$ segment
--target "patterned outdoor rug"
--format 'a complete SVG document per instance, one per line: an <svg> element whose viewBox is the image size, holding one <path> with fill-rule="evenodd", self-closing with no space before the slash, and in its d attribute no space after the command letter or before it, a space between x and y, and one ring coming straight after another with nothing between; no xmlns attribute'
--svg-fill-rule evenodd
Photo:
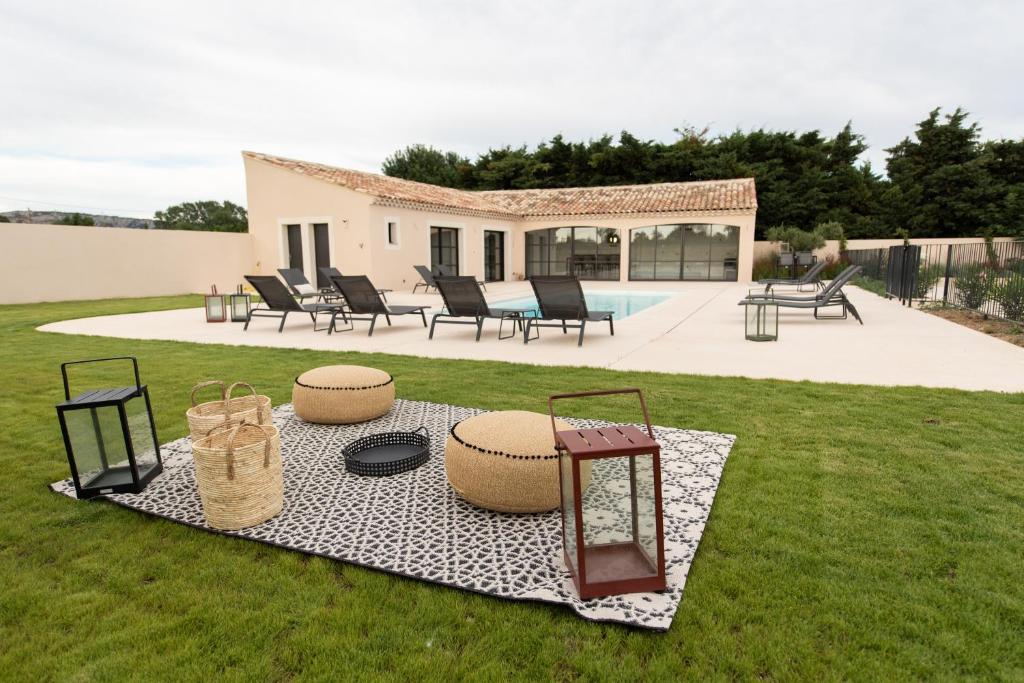
<svg viewBox="0 0 1024 683"><path fill-rule="evenodd" d="M532 600L566 605L588 620L617 622L656 630L668 630L682 596L685 581L707 519L725 462L735 437L723 434L655 427L656 436L662 445L663 495L668 589L660 593L642 593L580 601L561 557L560 513L516 515L487 512L460 500L446 482L443 453L448 430L456 422L485 411L434 403L398 400L388 414L371 422L348 426L309 425L294 416L291 404L274 408L274 420L281 433L285 497L283 513L263 524L238 532L219 532L462 589L514 600ZM161 446L165 470L140 494L116 494L105 498L120 505L207 530L195 482L188 437ZM368 478L345 473L341 449L359 436L385 431L411 430L425 425L431 436L432 459L416 470L392 477ZM52 485L55 492L75 497L70 478ZM581 427L602 426L602 422L567 420Z"/></svg>

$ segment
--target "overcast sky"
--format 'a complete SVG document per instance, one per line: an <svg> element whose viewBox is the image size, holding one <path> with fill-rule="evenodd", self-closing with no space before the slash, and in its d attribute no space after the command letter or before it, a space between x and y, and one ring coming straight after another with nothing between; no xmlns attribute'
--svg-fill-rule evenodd
<svg viewBox="0 0 1024 683"><path fill-rule="evenodd" d="M710 125L715 132L754 128L836 131L849 119L872 147L867 157L881 170L885 148L901 140L934 107L964 107L983 125L985 137L1024 137L1024 2L857 2L827 3L530 1L364 2L63 2L0 0L0 211L30 207L142 216L180 201L210 199L246 202L240 150L247 149L378 172L386 155L411 143L423 143L473 156L492 146L534 144L558 133L576 141L626 129L641 137L671 142L676 127Z"/></svg>

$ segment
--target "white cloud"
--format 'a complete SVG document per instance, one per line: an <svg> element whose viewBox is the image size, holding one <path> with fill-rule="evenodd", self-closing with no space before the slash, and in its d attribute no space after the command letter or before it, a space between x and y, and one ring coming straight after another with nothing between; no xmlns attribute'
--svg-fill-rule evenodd
<svg viewBox="0 0 1024 683"><path fill-rule="evenodd" d="M755 127L835 132L849 119L873 147L868 157L880 168L884 148L900 141L933 106L968 108L992 138L1024 136L1024 96L1015 85L1024 62L1017 37L1024 6L1014 2L913 3L573 2L306 3L176 2L158 6L135 2L68 3L0 1L0 87L8 95L0 111L0 209L24 208L23 198L145 214L184 199L217 198L245 201L239 150L253 149L376 171L387 153L419 141L473 156L495 145L534 144L559 132L574 140L627 129L639 136L670 140L675 126L711 124L716 131Z"/></svg>

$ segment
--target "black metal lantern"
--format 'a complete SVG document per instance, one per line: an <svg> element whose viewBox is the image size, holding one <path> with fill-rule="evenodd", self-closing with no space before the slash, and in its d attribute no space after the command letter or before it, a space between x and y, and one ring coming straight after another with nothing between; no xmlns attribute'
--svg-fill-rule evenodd
<svg viewBox="0 0 1024 683"><path fill-rule="evenodd" d="M206 322L225 322L227 318L227 314L225 301L225 297L218 293L216 284L211 287L211 293L204 295L205 304Z"/></svg>
<svg viewBox="0 0 1024 683"><path fill-rule="evenodd" d="M80 500L111 493L139 493L163 469L147 386L140 384L137 361L133 356L68 362L61 365L65 396L65 401L56 406L77 496ZM71 399L67 369L69 365L128 360L133 363L135 386L88 390Z"/></svg>
<svg viewBox="0 0 1024 683"><path fill-rule="evenodd" d="M251 295L243 291L242 285L238 285L236 292L230 295L230 314L232 322L247 322L249 318L251 306Z"/></svg>

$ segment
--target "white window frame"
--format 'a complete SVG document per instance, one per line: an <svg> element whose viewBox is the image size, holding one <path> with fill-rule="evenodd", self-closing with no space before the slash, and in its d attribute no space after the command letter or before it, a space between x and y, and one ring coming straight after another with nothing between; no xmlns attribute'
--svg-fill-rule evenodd
<svg viewBox="0 0 1024 683"><path fill-rule="evenodd" d="M399 217L395 216L384 216L384 245L386 250L401 250L401 227ZM395 227L395 243L390 242L390 233L389 226L393 223Z"/></svg>

